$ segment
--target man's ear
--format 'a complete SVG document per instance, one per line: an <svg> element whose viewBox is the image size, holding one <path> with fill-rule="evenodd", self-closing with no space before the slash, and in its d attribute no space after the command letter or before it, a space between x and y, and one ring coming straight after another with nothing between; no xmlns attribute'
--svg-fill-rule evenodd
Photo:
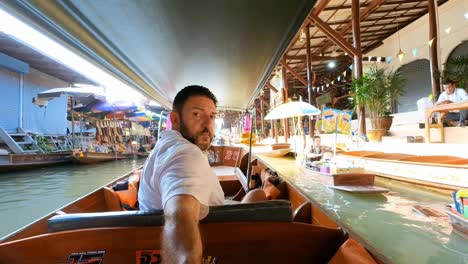
<svg viewBox="0 0 468 264"><path fill-rule="evenodd" d="M172 111L169 117L172 124L172 129L177 130L181 129L180 128L180 121L181 117L178 112L174 111Z"/></svg>

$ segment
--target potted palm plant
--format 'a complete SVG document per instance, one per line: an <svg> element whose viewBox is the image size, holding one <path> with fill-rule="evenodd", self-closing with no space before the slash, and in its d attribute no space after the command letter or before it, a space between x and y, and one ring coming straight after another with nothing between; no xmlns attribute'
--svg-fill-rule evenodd
<svg viewBox="0 0 468 264"><path fill-rule="evenodd" d="M390 115L394 110L400 96L404 94L405 79L403 77L398 71L387 70L374 67L364 74L361 78L355 79L351 82L351 91L352 95L350 98L356 107L359 105L364 106L368 117L370 117L372 129L367 131L368 138L371 140L380 141L382 136L385 135L391 126L393 117Z"/></svg>
<svg viewBox="0 0 468 264"><path fill-rule="evenodd" d="M466 55L448 59L448 60L444 65L444 70L442 74L443 79L449 79L458 81L458 87L460 87L466 89L468 88L468 55Z"/></svg>

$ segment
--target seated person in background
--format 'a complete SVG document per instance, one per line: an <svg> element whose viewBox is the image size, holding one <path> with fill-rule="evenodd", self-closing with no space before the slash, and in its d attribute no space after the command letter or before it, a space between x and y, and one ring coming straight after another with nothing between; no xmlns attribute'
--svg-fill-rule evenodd
<svg viewBox="0 0 468 264"><path fill-rule="evenodd" d="M328 147L321 145L321 137L317 135L313 137L313 143L308 153L307 154L307 158L311 159L313 161L320 160L324 157L325 157L329 158L331 153L330 149Z"/></svg>
<svg viewBox="0 0 468 264"><path fill-rule="evenodd" d="M147 153L148 151L148 146L146 145L142 145L138 148L137 152L142 153Z"/></svg>
<svg viewBox="0 0 468 264"><path fill-rule="evenodd" d="M437 105L447 104L452 103L456 103L468 101L468 95L464 89L460 88L456 88L456 85L454 81L449 79L446 79L443 84L444 88L444 92L441 93L436 104ZM468 110L466 109L458 112L449 112L445 115L447 119L453 121L459 121L459 126L465 126L465 121L468 120Z"/></svg>
<svg viewBox="0 0 468 264"><path fill-rule="evenodd" d="M150 147L150 151L153 150L157 142L156 139L156 137L152 136L151 138Z"/></svg>
<svg viewBox="0 0 468 264"><path fill-rule="evenodd" d="M129 138L126 142L126 153L132 153L136 152L134 151L135 149L133 145L132 144L131 138L130 140Z"/></svg>
<svg viewBox="0 0 468 264"><path fill-rule="evenodd" d="M118 153L122 153L126 151L126 148L122 141L117 137L116 138L116 150Z"/></svg>

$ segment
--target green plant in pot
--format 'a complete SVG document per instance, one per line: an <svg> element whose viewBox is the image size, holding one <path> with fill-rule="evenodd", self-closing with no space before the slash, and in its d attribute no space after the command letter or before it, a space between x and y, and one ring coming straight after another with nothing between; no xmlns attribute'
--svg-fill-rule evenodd
<svg viewBox="0 0 468 264"><path fill-rule="evenodd" d="M350 98L357 109L358 104L365 107L366 114L371 120L372 129L368 131L368 137L370 133L375 133L371 130L376 130L378 131L377 139L381 138L391 126L393 117L390 116L398 102L398 100L404 93L405 80L401 74L397 71L382 69L375 67L363 74L362 78L354 79L351 83L351 91L352 95Z"/></svg>
<svg viewBox="0 0 468 264"><path fill-rule="evenodd" d="M444 70L442 74L442 78L445 79L449 79L458 81L458 87L466 89L468 89L468 55L464 56L461 56L453 58L450 58L444 65Z"/></svg>

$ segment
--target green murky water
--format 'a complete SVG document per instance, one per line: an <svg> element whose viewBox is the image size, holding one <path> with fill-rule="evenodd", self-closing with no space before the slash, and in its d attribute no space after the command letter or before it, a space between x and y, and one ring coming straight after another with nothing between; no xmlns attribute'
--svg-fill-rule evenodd
<svg viewBox="0 0 468 264"><path fill-rule="evenodd" d="M144 163L144 159L129 160L131 159L108 162L94 165L77 165L71 164L40 169L14 172L0 173L0 238L63 206L117 178L135 169Z"/></svg>

